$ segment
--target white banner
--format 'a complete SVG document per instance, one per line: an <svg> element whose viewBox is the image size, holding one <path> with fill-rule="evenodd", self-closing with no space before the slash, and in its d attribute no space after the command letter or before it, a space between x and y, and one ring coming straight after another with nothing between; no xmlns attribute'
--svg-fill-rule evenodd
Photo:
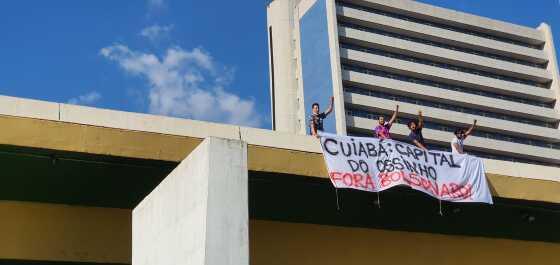
<svg viewBox="0 0 560 265"><path fill-rule="evenodd" d="M476 202L493 203L485 175L485 169L482 159L473 156L439 151L426 151L409 144L392 140L380 140L375 138L352 137L321 133L321 145L331 181L336 188L348 188L373 192L379 192L398 185L405 185L428 194L441 200L459 202Z"/></svg>

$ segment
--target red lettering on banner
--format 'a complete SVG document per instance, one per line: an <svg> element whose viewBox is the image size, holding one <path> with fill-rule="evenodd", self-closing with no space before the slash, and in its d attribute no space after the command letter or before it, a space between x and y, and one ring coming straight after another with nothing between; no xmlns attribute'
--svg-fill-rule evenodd
<svg viewBox="0 0 560 265"><path fill-rule="evenodd" d="M367 188L368 190L371 185L371 190L375 189L375 185L373 181L372 180L371 176L369 175L370 174L366 175L366 182L365 186L366 190Z"/></svg>
<svg viewBox="0 0 560 265"><path fill-rule="evenodd" d="M405 173L405 176L404 181L408 183L409 185L414 186L421 186L421 183L419 178L418 180L418 175L414 173L411 173L407 175Z"/></svg>
<svg viewBox="0 0 560 265"><path fill-rule="evenodd" d="M384 187L388 186L391 182L391 181L387 173L383 172L381 172L378 176L379 180L380 178L380 183L382 187Z"/></svg>
<svg viewBox="0 0 560 265"><path fill-rule="evenodd" d="M346 187L351 187L360 189L364 189L372 191L375 189L375 185L370 175L364 175L357 173L350 173L332 172L329 174L332 183L337 187L341 184Z"/></svg>
<svg viewBox="0 0 560 265"><path fill-rule="evenodd" d="M446 183L448 184L443 184L441 188L441 192L440 196L443 197L447 196L452 198L459 199L466 199L471 198L472 194L472 185L466 184L468 185L462 186L461 186L455 183Z"/></svg>
<svg viewBox="0 0 560 265"><path fill-rule="evenodd" d="M467 184L466 186L460 187L462 188L460 189L465 191L462 191L463 197L465 199L471 199L472 195L472 185Z"/></svg>
<svg viewBox="0 0 560 265"><path fill-rule="evenodd" d="M443 197L447 195L447 196L451 194L450 193L446 184L443 184L441 187L441 192L440 196Z"/></svg>
<svg viewBox="0 0 560 265"><path fill-rule="evenodd" d="M331 172L330 174L330 178L334 185L337 181L341 180L340 175L342 174L339 172Z"/></svg>
<svg viewBox="0 0 560 265"><path fill-rule="evenodd" d="M427 179L423 178L421 180L421 187L425 190L435 195L439 195L439 190L438 186Z"/></svg>
<svg viewBox="0 0 560 265"><path fill-rule="evenodd" d="M403 173L402 171L395 171L397 172L393 172L389 173L390 177L392 182L396 182L400 181L401 177L402 177Z"/></svg>
<svg viewBox="0 0 560 265"><path fill-rule="evenodd" d="M344 184L344 185L348 186L352 186L353 182L353 178L352 174L348 173L345 173L342 178L342 180ZM346 181L349 180L349 183Z"/></svg>
<svg viewBox="0 0 560 265"><path fill-rule="evenodd" d="M464 199L472 198L472 185L468 185L462 186L456 183L445 183L440 186L435 182L433 182L426 178L415 173L408 173L401 171L396 171L394 172L382 172L378 174L381 187L386 187L398 182L403 181L410 186L420 188L437 197L445 198ZM359 173L352 173L330 172L329 176L334 185L342 184L344 186L371 191L375 190L376 186L372 177L368 174L364 175Z"/></svg>
<svg viewBox="0 0 560 265"><path fill-rule="evenodd" d="M363 179L362 175L358 174L359 173L354 173L353 178L354 176L354 181L353 186L358 187L364 187L360 184L362 183L362 177Z"/></svg>
<svg viewBox="0 0 560 265"><path fill-rule="evenodd" d="M458 189L459 191L460 186L455 183L451 183L449 184L451 188L451 192L454 196L459 197L461 196L459 195L457 195Z"/></svg>

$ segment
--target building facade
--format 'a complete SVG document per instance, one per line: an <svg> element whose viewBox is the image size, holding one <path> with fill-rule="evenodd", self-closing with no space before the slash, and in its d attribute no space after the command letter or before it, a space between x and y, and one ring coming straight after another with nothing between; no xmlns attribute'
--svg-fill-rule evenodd
<svg viewBox="0 0 560 265"><path fill-rule="evenodd" d="M329 96L335 96L335 118L327 122L326 130L341 134L372 136L379 115L390 116L396 105L400 105L399 122L392 127L393 138L404 140L408 132L405 123L415 118L419 110L423 111L425 119L424 135L430 148L448 150L455 129L468 127L475 118L478 122L477 129L465 144L468 152L482 157L518 162L560 166L560 105L557 100L560 96L558 68L551 29L544 22L535 29L407 0L274 0L268 6L268 19L272 109L275 130L304 134L307 130L307 118L312 102L326 104Z"/></svg>

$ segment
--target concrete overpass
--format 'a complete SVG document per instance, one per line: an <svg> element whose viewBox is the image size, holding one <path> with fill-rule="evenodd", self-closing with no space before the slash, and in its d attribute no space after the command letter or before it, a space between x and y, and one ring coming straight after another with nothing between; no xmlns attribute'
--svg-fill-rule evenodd
<svg viewBox="0 0 560 265"><path fill-rule="evenodd" d="M338 263L359 264L369 259L374 248L380 260L390 261L391 246L380 243L392 242L396 245L415 244L404 248L412 256L421 257L437 250L441 260L425 259L426 264L444 264L452 260L457 264L473 263L474 250L478 259L488 262L515 264L537 263L554 265L560 252L560 168L490 160L485 160L487 175L496 202L495 206L445 203L443 217L437 214L437 201L420 193L402 188L381 193L381 209L373 203L376 199L373 194L350 191L342 192L342 211L337 211L334 192L329 182L317 139L306 136L229 125L8 97L0 97L0 162L3 167L0 189L0 263L21 264L65 264L72 262L83 264L130 264L132 250L132 210L184 159L206 138L214 137L245 142L247 146L249 233L250 256L251 264L334 264ZM403 260L400 264L419 264L417 260Z"/></svg>

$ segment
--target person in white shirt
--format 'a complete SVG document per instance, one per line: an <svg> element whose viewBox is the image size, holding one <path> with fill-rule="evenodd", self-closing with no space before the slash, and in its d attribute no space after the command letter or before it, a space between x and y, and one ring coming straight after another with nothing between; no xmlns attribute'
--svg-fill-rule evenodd
<svg viewBox="0 0 560 265"><path fill-rule="evenodd" d="M463 129L456 129L454 133L455 137L452 139L451 144L452 153L459 154L464 154L464 140L470 135L471 135L476 125L477 121L476 119L475 119L472 125L466 131Z"/></svg>

